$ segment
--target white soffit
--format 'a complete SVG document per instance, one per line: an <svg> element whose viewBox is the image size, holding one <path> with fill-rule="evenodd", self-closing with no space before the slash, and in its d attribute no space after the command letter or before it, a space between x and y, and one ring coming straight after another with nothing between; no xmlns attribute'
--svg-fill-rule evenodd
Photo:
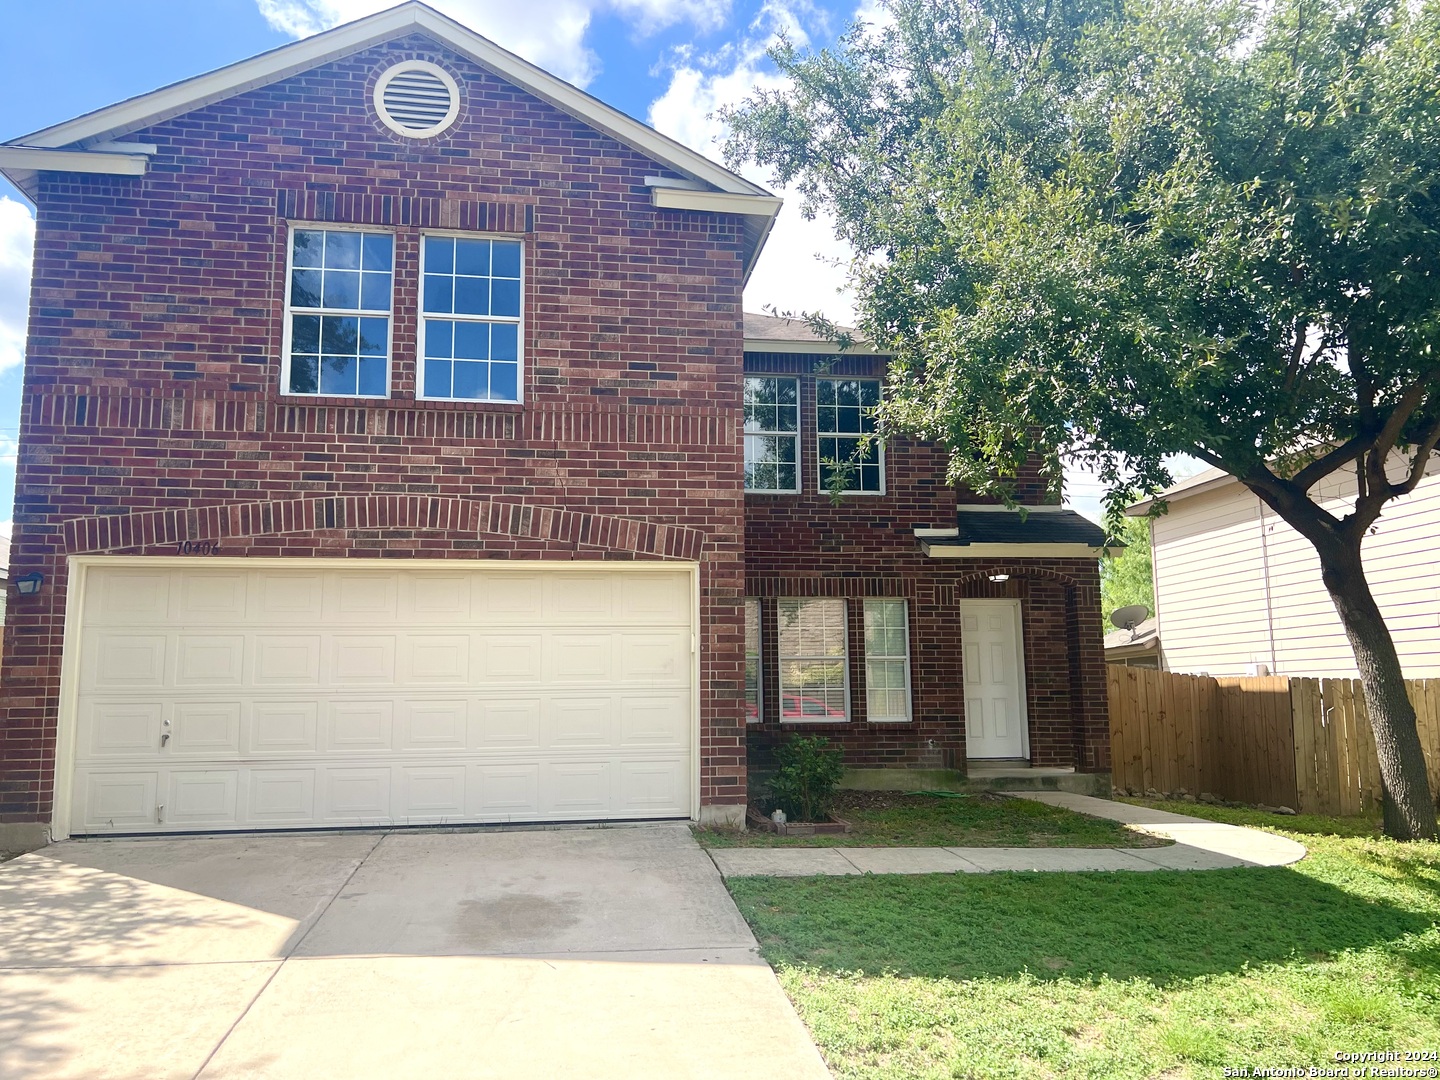
<svg viewBox="0 0 1440 1080"><path fill-rule="evenodd" d="M996 543L946 544L926 537L917 532L923 553L930 558L996 558L1019 559L1054 558L1100 558L1106 549L1081 543L1048 543L1018 544ZM1108 549L1113 554L1119 554L1124 548L1117 547Z"/></svg>
<svg viewBox="0 0 1440 1080"><path fill-rule="evenodd" d="M729 195L757 197L754 204L744 199L747 209L723 211L773 219L779 203L770 193L696 152L502 48L459 23L414 0L211 72L155 90L11 141L9 145L86 149L226 98L273 83L412 31L422 32L515 85L666 166Z"/></svg>

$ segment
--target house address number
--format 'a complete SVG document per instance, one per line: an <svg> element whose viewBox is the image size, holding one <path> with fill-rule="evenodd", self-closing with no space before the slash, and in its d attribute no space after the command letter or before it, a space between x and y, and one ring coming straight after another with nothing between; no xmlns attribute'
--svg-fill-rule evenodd
<svg viewBox="0 0 1440 1080"><path fill-rule="evenodd" d="M221 546L218 542L208 541L184 541L176 544L176 555L218 555L221 551Z"/></svg>

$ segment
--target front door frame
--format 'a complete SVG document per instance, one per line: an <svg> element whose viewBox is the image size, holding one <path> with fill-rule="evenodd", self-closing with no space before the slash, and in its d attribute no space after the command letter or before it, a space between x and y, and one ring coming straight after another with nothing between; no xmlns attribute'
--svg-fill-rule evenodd
<svg viewBox="0 0 1440 1080"><path fill-rule="evenodd" d="M1018 598L963 598L958 601L961 617L960 621L961 643L960 657L961 663L962 713L965 705L964 680L964 627L963 614L967 607L985 607L1008 606L1014 610L1014 645L1017 678L1019 683L1020 758L1028 762L1031 757L1028 704L1028 684L1025 663L1025 639L1022 601ZM967 715L966 746L966 760L1009 760L1004 758L988 759L972 758L969 751L968 713Z"/></svg>

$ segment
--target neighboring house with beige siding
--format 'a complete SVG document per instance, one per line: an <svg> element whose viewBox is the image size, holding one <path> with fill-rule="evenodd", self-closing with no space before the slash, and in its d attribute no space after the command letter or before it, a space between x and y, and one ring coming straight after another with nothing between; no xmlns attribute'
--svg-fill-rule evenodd
<svg viewBox="0 0 1440 1080"><path fill-rule="evenodd" d="M1232 476L1211 469L1167 489L1168 512L1150 522L1160 666L1165 670L1227 676L1266 674L1323 677L1358 677L1353 655L1321 579L1318 559L1310 544ZM1389 504L1364 543L1363 556L1370 586L1393 634L1407 677L1440 677L1440 576L1436 573L1440 542L1440 464L1438 460L1413 493ZM1328 511L1342 516L1356 493L1353 474L1328 476L1315 491ZM1131 516L1143 516L1153 502L1147 499L1129 509Z"/></svg>

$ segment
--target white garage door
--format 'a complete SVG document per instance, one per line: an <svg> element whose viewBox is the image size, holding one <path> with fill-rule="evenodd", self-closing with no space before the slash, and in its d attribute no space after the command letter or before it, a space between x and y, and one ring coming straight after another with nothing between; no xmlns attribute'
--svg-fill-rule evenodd
<svg viewBox="0 0 1440 1080"><path fill-rule="evenodd" d="M77 834L481 822L687 817L691 814L694 728L691 577L689 570L506 565L389 568L307 561L303 566L196 564L90 564L85 571L80 622L70 831Z"/></svg>

